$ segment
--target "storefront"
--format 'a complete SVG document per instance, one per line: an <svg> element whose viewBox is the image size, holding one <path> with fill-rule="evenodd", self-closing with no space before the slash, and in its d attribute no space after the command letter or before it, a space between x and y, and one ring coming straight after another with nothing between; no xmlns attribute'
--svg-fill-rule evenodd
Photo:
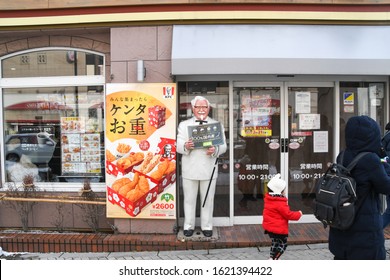
<svg viewBox="0 0 390 280"><path fill-rule="evenodd" d="M241 26L174 26L173 39L172 67L178 81L181 104L188 102L195 95L199 94L209 97L213 106L211 114L226 126L229 152L220 159L220 174L217 190L216 217L223 224L228 220L230 224L255 223L261 220L261 211L267 180L279 171L288 181L288 193L291 206L304 212L303 222L315 222L311 206L314 184L344 146L343 129L348 119L355 115L368 115L377 120L383 129L387 122L387 103L389 58L384 50L383 35L390 31L388 27L302 26ZM230 209L218 209L218 204L230 205ZM353 53L344 47L353 42ZM370 34L370 42L360 34ZM372 46L380 46L373 53ZM226 38L236 38L232 42Z"/></svg>
<svg viewBox="0 0 390 280"><path fill-rule="evenodd" d="M3 186L10 182L21 182L24 173L33 173L40 187L49 192L64 193L78 192L87 178L91 181L92 189L102 196L106 196L106 146L105 139L107 110L106 97L110 88L123 85L174 83L176 88L175 124L191 115L190 101L198 94L208 98L212 106L210 114L224 125L229 150L219 158L219 173L216 192L214 214L216 226L261 223L263 202L267 181L278 171L288 182L288 196L293 209L302 209L304 215L300 222L317 222L312 213L311 205L314 183L344 146L343 129L349 118L355 115L370 115L383 129L389 120L388 98L389 94L390 56L386 48L390 42L390 27L384 26L241 24L185 25L175 24L165 25L125 26L93 29L92 33L70 30L64 37L54 31L43 35L38 31L23 35L23 39L44 38L40 44L26 44L1 56L1 136L3 145L1 156L1 175ZM134 217L103 217L101 224L104 229L112 225L121 232L169 232L182 225L183 214L180 172L180 156L178 156L175 198L175 219L157 220ZM52 223L35 218L32 227L53 227ZM73 214L69 228L85 228ZM15 227L18 223L4 217L2 227ZM17 38L10 36L5 39L7 45L13 43ZM55 209L44 206L40 213Z"/></svg>

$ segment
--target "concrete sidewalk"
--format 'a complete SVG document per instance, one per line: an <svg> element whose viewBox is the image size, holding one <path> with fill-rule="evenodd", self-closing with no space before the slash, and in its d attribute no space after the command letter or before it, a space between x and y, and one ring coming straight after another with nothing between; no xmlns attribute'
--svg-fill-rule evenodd
<svg viewBox="0 0 390 280"><path fill-rule="evenodd" d="M205 250L166 251L132 252L125 252L73 253L16 253L4 252L0 255L0 259L17 260L267 260L269 257L269 247L249 247L247 248L213 249ZM318 244L290 245L280 259L287 260L333 260L333 255L329 252L327 243L322 243ZM390 247L390 240L386 240L385 245L387 252L387 259L389 259Z"/></svg>

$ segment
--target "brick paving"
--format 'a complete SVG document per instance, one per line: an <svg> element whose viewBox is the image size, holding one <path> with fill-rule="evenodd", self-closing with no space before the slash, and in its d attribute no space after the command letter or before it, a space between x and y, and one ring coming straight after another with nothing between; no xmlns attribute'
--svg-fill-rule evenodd
<svg viewBox="0 0 390 280"><path fill-rule="evenodd" d="M172 251L153 251L131 252L93 253L28 253L16 254L6 258L10 260L115 260L119 261L134 260L142 261L155 260L213 260L267 260L269 257L269 247L246 247L244 248L232 248L220 249L198 250ZM312 244L290 245L280 260L333 260L333 255L329 252L327 243L320 243L318 244ZM390 247L390 240L386 240L385 245L388 253L386 258L389 259Z"/></svg>
<svg viewBox="0 0 390 280"><path fill-rule="evenodd" d="M68 233L46 232L18 232L0 231L0 246L4 251L9 252L50 253L110 253L137 252L145 253L153 251L162 254L166 251L185 252L189 250L205 250L208 255L211 250L226 249L252 248L255 250L268 253L268 247L270 243L268 236L264 234L261 225L238 225L230 227L220 227L216 228L213 237L209 238L201 237L183 238L182 232L162 235L156 234L120 234L98 233ZM303 224L294 223L290 225L289 245L291 249L293 245L302 246L310 246L310 244L320 244L327 245L328 230L323 228L320 223L313 223ZM386 239L390 239L390 226L385 231L385 235ZM106 258L107 254L103 254Z"/></svg>

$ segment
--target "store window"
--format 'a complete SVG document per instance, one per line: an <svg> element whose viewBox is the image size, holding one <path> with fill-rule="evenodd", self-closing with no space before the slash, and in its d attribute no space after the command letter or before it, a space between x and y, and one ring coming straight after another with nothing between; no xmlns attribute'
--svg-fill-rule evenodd
<svg viewBox="0 0 390 280"><path fill-rule="evenodd" d="M32 52L4 59L2 63L3 77L7 77L10 85L6 88L2 88L3 130L4 176L5 182L20 182L26 174L34 175L36 182L83 182L87 177L93 182L104 182L104 90L104 83L98 84L86 80L85 85L66 85L66 80L59 76L100 75L103 64L103 56L79 51L61 50L47 50L38 52ZM30 77L29 82L35 75L34 85L41 83L43 86L13 85L12 78ZM46 63L39 63L39 54L46 54ZM59 75L55 81L43 77ZM31 67L26 67L23 57L27 60ZM73 64L73 72L68 68L68 64Z"/></svg>
<svg viewBox="0 0 390 280"><path fill-rule="evenodd" d="M386 84L382 82L351 82L340 82L340 150L345 149L345 126L350 117L354 116L365 115L369 116L375 120L382 129L386 125L385 118L385 93Z"/></svg>

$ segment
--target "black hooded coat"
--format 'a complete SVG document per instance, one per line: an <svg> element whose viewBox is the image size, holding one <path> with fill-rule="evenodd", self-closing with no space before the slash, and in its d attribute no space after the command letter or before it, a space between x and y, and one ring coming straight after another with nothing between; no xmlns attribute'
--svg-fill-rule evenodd
<svg viewBox="0 0 390 280"><path fill-rule="evenodd" d="M380 156L381 152L381 133L378 124L371 118L367 116L356 116L350 118L347 123L345 130L346 149L344 155L343 166L348 165L359 152L372 152L361 159L352 171L352 175L356 181L357 187L358 205L361 205L357 211L354 223L348 230L342 231L334 228L330 228L329 235L329 249L336 259L360 260L379 259L385 259L386 255L380 210L379 198L378 193L390 194L390 164L381 162ZM340 154L337 159L339 162Z"/></svg>

